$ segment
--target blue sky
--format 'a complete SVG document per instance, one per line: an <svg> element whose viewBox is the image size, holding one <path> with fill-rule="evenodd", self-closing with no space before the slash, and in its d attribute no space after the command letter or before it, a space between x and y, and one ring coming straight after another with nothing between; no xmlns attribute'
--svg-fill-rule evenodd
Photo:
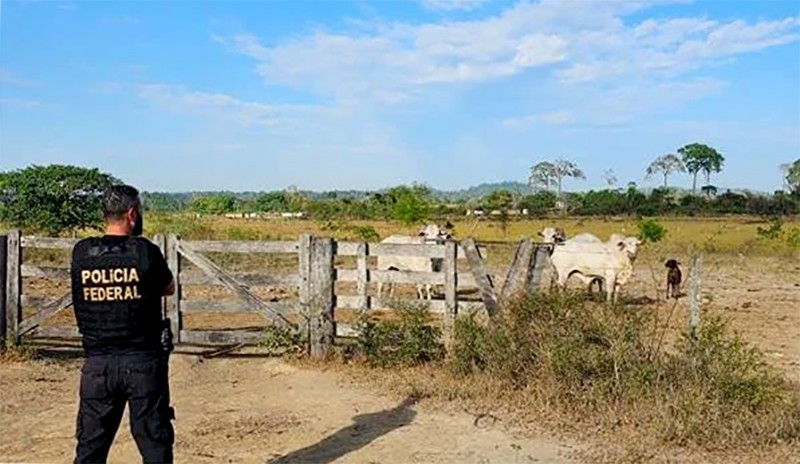
<svg viewBox="0 0 800 464"><path fill-rule="evenodd" d="M62 163L96 166L146 190L268 190L295 185L302 189L369 189L415 181L446 189L502 180L525 180L530 165L563 156L580 164L588 179L568 182L567 189L604 187L603 172L611 168L621 183L658 184L643 177L650 160L692 142L710 143L727 157L725 172L711 180L717 185L771 191L781 187L780 164L800 158L800 5L797 1L549 0L522 2L471 0L371 1L124 2L2 1L0 5L0 170L14 169L33 164ZM674 185L690 186L688 175L673 178Z"/></svg>

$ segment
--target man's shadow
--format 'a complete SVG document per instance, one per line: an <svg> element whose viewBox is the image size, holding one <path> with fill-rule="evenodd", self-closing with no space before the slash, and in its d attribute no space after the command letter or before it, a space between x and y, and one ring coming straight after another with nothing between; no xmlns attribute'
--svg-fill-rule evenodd
<svg viewBox="0 0 800 464"><path fill-rule="evenodd" d="M417 413L409 407L417 401L412 398L406 398L403 402L391 409L378 412L358 415L353 418L353 424L343 428L313 445L267 461L267 464L280 464L305 463L326 464L362 448L378 438L396 429L411 424Z"/></svg>

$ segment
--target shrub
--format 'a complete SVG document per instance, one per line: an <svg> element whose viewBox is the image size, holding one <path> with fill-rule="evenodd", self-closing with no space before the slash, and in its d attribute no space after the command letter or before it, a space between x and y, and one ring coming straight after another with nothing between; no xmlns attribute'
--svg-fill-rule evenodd
<svg viewBox="0 0 800 464"><path fill-rule="evenodd" d="M298 354L302 352L304 347L299 333L289 328L283 328L275 326L268 326L263 330L261 339L259 342L259 346L266 349L268 352L276 354Z"/></svg>
<svg viewBox="0 0 800 464"><path fill-rule="evenodd" d="M399 317L395 320L374 321L367 316L362 316L356 326L360 333L357 339L357 351L370 365L384 367L412 366L442 359L444 353L443 348L439 341L442 331L437 327L431 325L431 316L426 306L421 304L398 304L392 306Z"/></svg>
<svg viewBox="0 0 800 464"><path fill-rule="evenodd" d="M450 368L459 376L487 375L496 381L504 381L509 388L531 393L541 406L559 411L570 421L591 421L610 428L623 424L633 424L655 433L663 441L681 444L720 445L755 445L800 440L800 397L798 389L770 369L759 352L728 331L720 319L705 317L696 339L686 335L672 352L661 349L661 335L654 328L652 313L640 307L591 304L575 294L531 295L509 306L492 327L486 327L471 316L459 318L456 322Z"/></svg>
<svg viewBox="0 0 800 464"><path fill-rule="evenodd" d="M352 229L356 236L361 240L373 242L376 242L380 240L380 236L373 226L365 226L355 225Z"/></svg>
<svg viewBox="0 0 800 464"><path fill-rule="evenodd" d="M653 219L649 219L647 220L639 221L638 225L639 233L639 238L643 241L656 243L662 240L666 234L666 229L660 223Z"/></svg>
<svg viewBox="0 0 800 464"><path fill-rule="evenodd" d="M660 425L665 439L683 444L688 442L756 445L800 438L800 396L774 371L766 364L763 354L743 341L737 334L730 335L721 319L712 317L702 324L697 339L685 335L679 342L675 353L668 356L655 389L663 395L662 400L669 405L668 414ZM671 397L665 394L670 391L675 392Z"/></svg>
<svg viewBox="0 0 800 464"><path fill-rule="evenodd" d="M774 240L780 239L783 234L783 221L779 218L773 218L769 223L767 227L757 226L757 235L763 239Z"/></svg>

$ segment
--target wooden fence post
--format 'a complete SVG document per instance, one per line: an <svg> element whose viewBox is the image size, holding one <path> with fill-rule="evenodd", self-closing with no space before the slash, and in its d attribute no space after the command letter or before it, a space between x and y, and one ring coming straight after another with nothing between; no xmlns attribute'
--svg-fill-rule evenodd
<svg viewBox="0 0 800 464"><path fill-rule="evenodd" d="M308 234L304 234L299 237L298 252L298 266L299 284L298 291L300 314L305 320L300 326L301 336L306 342L310 348L311 343L309 330L311 317L309 290L311 266L311 250L312 236Z"/></svg>
<svg viewBox="0 0 800 464"><path fill-rule="evenodd" d="M331 350L336 334L334 308L335 304L334 289L334 243L332 239L314 237L311 241L311 263L308 282L308 293L310 305L309 333L310 339L310 353L313 358L318 359L325 358Z"/></svg>
<svg viewBox="0 0 800 464"><path fill-rule="evenodd" d="M478 286L488 314L491 322L494 323L499 309L497 300L491 278L486 270L482 259L473 239L467 239L462 242L462 246L469 264L477 286Z"/></svg>
<svg viewBox="0 0 800 464"><path fill-rule="evenodd" d="M536 245L533 259L532 272L530 282L530 289L533 291L538 291L541 285L542 277L545 269L549 261L550 251L550 246Z"/></svg>
<svg viewBox="0 0 800 464"><path fill-rule="evenodd" d="M702 256L698 254L694 256L692 271L692 281L690 289L690 334L693 339L697 339L697 332L700 322L700 271L702 260Z"/></svg>
<svg viewBox="0 0 800 464"><path fill-rule="evenodd" d="M9 231L6 240L6 283L5 298L6 302L5 306L6 312L6 346L18 344L19 325L21 318L21 288L22 284L21 271L21 236L19 228Z"/></svg>
<svg viewBox="0 0 800 464"><path fill-rule="evenodd" d="M504 304L509 300L527 289L531 274L531 262L534 250L531 238L525 238L520 243L517 248L511 265L508 271L502 288L500 294L500 299Z"/></svg>
<svg viewBox="0 0 800 464"><path fill-rule="evenodd" d="M368 243L358 243L356 258L357 260L357 293L359 298L358 307L359 310L362 314L369 310L368 286L369 278L368 265L367 267Z"/></svg>
<svg viewBox="0 0 800 464"><path fill-rule="evenodd" d="M182 290L180 282L180 256L178 248L180 237L174 234L170 234L167 240L166 245L167 262L175 280L175 290L173 295L167 298L167 311L171 324L171 329L173 333L173 343L178 345L181 341L181 332L183 328L181 308L181 296Z"/></svg>
<svg viewBox="0 0 800 464"><path fill-rule="evenodd" d="M449 240L445 242L445 254L443 266L444 276L445 309L444 328L445 341L448 348L453 337L453 331L458 311L458 307L457 290L458 286L457 275L457 258L458 246L455 241Z"/></svg>
<svg viewBox="0 0 800 464"><path fill-rule="evenodd" d="M7 331L6 294L6 279L7 257L7 235L3 234L0 237L0 351L5 347L5 343Z"/></svg>
<svg viewBox="0 0 800 464"><path fill-rule="evenodd" d="M162 234L156 234L153 238L153 242L160 250L162 254L167 261L169 266L169 260L167 244L167 238ZM164 296L161 300L161 312L163 317L168 317L168 298ZM173 341L174 339L174 333L173 335Z"/></svg>

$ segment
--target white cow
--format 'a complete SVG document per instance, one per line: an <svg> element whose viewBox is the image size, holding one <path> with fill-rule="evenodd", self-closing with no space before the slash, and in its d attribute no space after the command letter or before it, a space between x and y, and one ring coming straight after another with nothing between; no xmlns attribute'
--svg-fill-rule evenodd
<svg viewBox="0 0 800 464"><path fill-rule="evenodd" d="M441 271L443 259L439 258L428 258L424 257L380 255L377 260L377 270L400 271L435 272ZM441 244L452 237L449 232L435 224L429 224L421 230L417 236L393 235L382 240L381 244ZM417 293L419 298L431 300L431 284L417 284ZM381 298L383 282L378 282L377 297ZM394 292L394 284L390 283L390 297ZM426 291L423 295L423 286Z"/></svg>
<svg viewBox="0 0 800 464"><path fill-rule="evenodd" d="M549 243L556 244L564 242L566 239L566 234L563 228L557 228L547 227L537 234L542 237L543 243Z"/></svg>
<svg viewBox="0 0 800 464"><path fill-rule="evenodd" d="M626 284L632 275L633 265L640 242L636 237L626 237L615 233L608 242L603 242L591 234L582 234L555 246L550 259L556 273L557 285L563 288L570 277L577 276L585 283L589 285L594 281L599 279L608 285L607 300L617 300L618 292L622 285Z"/></svg>
<svg viewBox="0 0 800 464"><path fill-rule="evenodd" d="M617 245L621 243L625 243L625 248L631 261L635 261L638 251L638 247L643 243L637 237L631 236L623 236L625 235L615 233L610 236L609 240L605 243ZM570 239L571 241L587 243L603 243L599 238L589 233L582 233Z"/></svg>

